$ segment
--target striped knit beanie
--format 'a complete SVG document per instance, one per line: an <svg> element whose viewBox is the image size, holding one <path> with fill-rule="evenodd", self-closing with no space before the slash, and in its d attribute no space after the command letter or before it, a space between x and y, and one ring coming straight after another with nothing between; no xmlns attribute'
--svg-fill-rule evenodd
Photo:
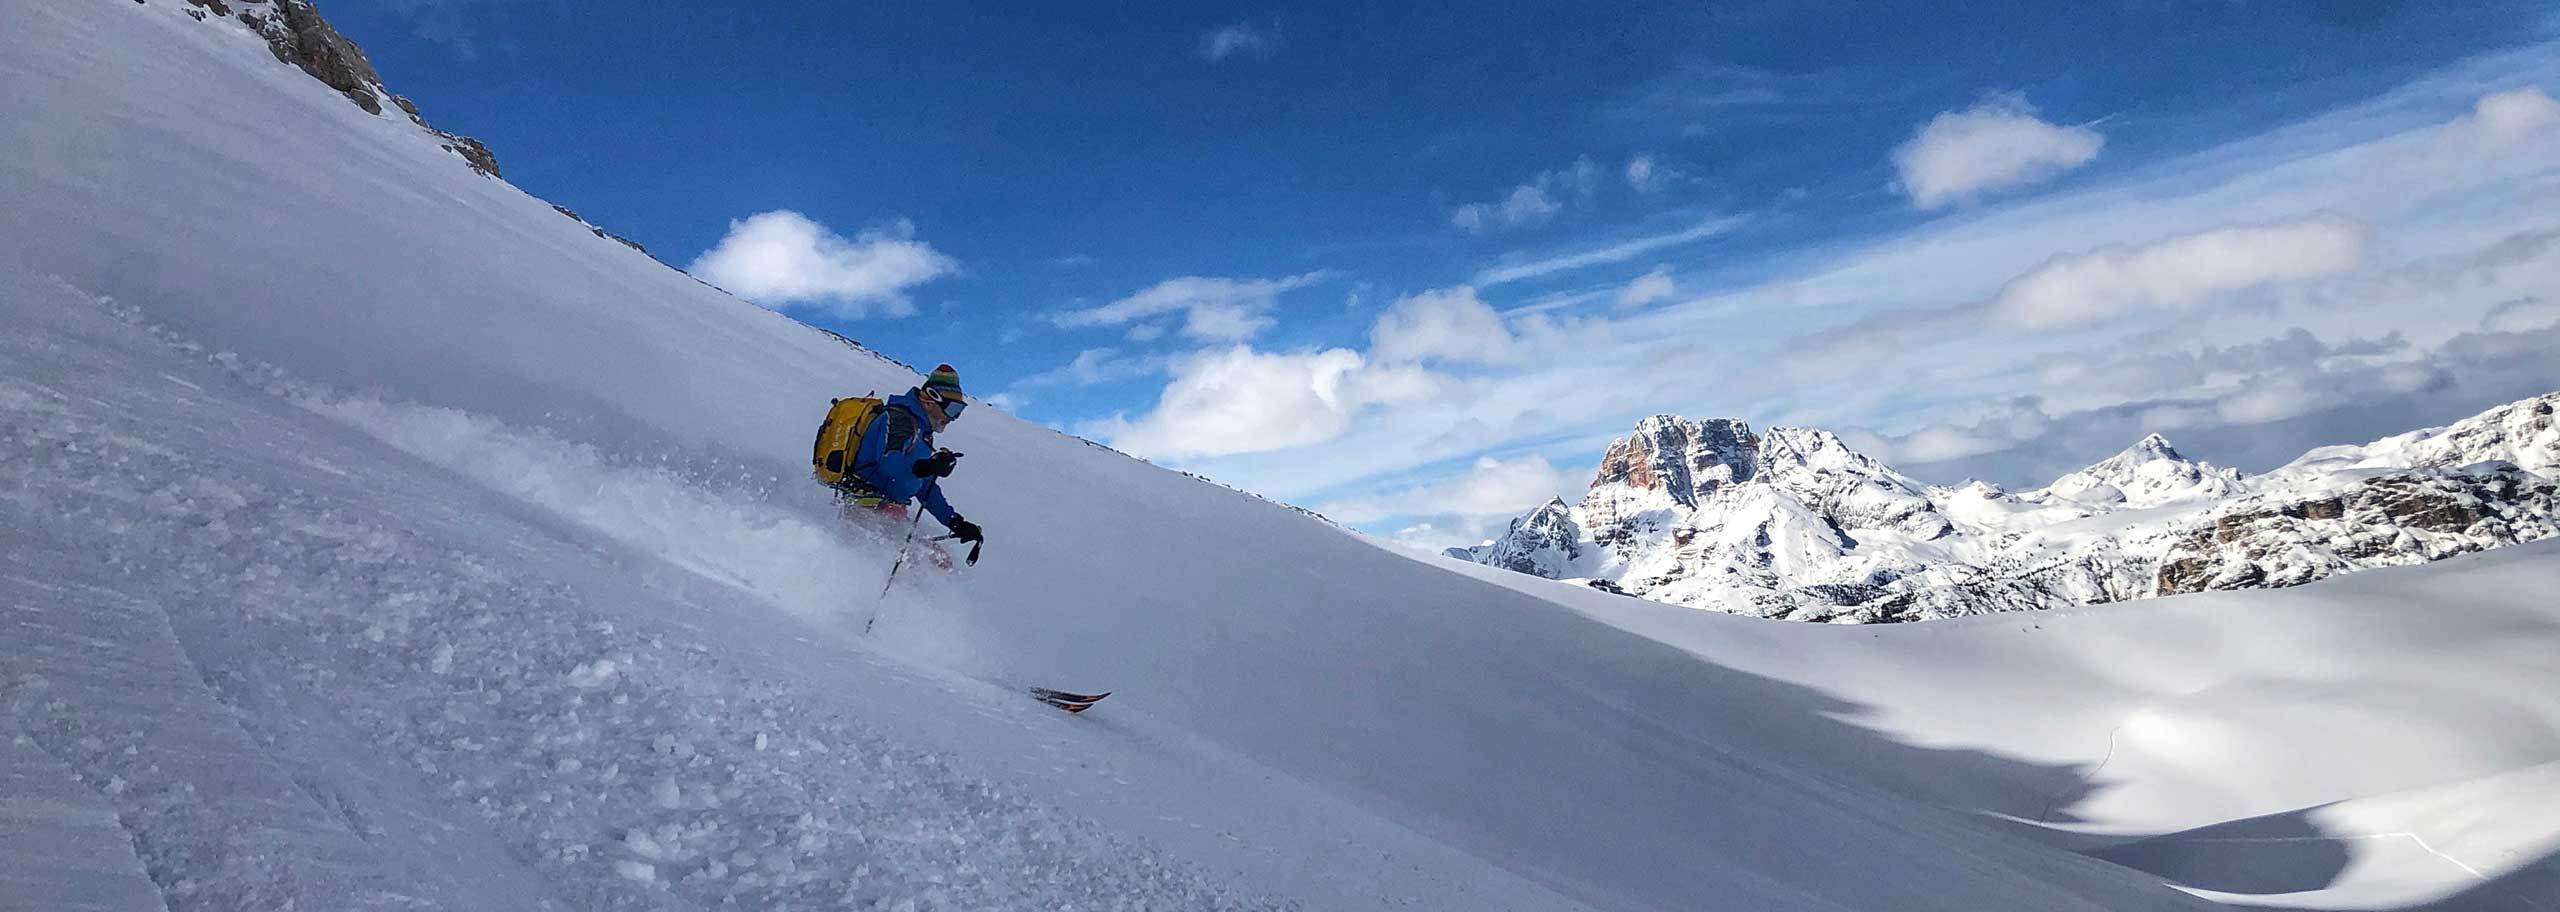
<svg viewBox="0 0 2560 912"><path fill-rule="evenodd" d="M950 364L939 364L922 384L922 388L933 391L949 399L966 401L955 370Z"/></svg>

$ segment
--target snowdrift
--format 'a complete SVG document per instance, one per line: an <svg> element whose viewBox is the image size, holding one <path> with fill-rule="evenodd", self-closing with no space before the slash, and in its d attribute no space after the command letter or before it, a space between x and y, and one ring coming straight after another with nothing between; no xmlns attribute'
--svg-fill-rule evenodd
<svg viewBox="0 0 2560 912"><path fill-rule="evenodd" d="M1673 608L1383 548L1313 518L982 409L953 428L955 503L990 531L984 564L879 590L893 546L841 520L806 479L800 450L829 397L915 383L907 370L702 285L468 167L421 126L368 112L275 58L254 34L183 4L5 2L0 66L0 432L0 687L0 906L36 908L708 908L2189 909L2216 898L2320 908L2534 908L2553 894L2552 764L2560 761L2558 552L2543 545L2302 588L1884 630L1773 625ZM1025 682L1121 694L1076 718L1021 697Z"/></svg>

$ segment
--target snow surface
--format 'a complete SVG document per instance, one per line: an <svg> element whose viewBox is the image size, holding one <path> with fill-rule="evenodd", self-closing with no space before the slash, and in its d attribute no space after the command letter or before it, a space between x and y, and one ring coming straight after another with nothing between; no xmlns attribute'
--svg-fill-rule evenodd
<svg viewBox="0 0 2560 912"><path fill-rule="evenodd" d="M997 909L1221 908L2121 910L2210 908L2207 897L2313 908L2551 909L2560 839L2549 822L2560 743L2560 552L2547 543L2301 588L1881 629L1772 624L1666 606L1383 547L1297 513L984 410L953 427L955 503L990 532L984 563L946 575L913 568L877 598L895 544L835 516L799 453L828 396L909 385L914 374L692 281L469 169L405 119L367 116L226 21L193 21L179 4L0 2L0 348L0 907L38 909ZM1091 713L1068 717L1013 692L1023 683L1119 692Z"/></svg>

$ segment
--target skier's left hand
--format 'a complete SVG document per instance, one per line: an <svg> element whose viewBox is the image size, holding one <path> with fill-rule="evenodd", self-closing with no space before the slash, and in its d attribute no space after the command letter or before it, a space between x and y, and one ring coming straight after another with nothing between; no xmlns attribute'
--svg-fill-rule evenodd
<svg viewBox="0 0 2560 912"><path fill-rule="evenodd" d="M975 543L984 541L981 528L976 524L964 518L955 516L951 522L947 524L953 538L959 541L967 543Z"/></svg>

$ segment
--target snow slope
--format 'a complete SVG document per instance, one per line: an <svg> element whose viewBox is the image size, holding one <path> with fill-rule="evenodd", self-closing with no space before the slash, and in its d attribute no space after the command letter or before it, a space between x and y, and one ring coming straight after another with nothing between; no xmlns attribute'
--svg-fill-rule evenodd
<svg viewBox="0 0 2560 912"><path fill-rule="evenodd" d="M828 396L912 384L913 374L698 284L467 168L415 124L369 114L274 58L253 35L174 4L0 2L0 320L0 688L0 905L12 908L706 908L2193 909L2206 902L2161 883L2333 909L2432 901L2511 909L2548 883L2551 836L2532 811L2560 754L2552 662L2560 563L2544 545L2295 590L1880 631L1758 624L1395 553L1308 517L981 409L953 429L956 503L990 531L985 563L952 576L916 575L876 600L891 546L840 522L805 478L799 450ZM2353 863L2288 862L2289 878L2240 884L2200 869L2216 828L2287 814ZM1085 717L1061 715L1011 692L1023 681L1121 694ZM2376 826L2415 832L2488 883L2365 834Z"/></svg>

